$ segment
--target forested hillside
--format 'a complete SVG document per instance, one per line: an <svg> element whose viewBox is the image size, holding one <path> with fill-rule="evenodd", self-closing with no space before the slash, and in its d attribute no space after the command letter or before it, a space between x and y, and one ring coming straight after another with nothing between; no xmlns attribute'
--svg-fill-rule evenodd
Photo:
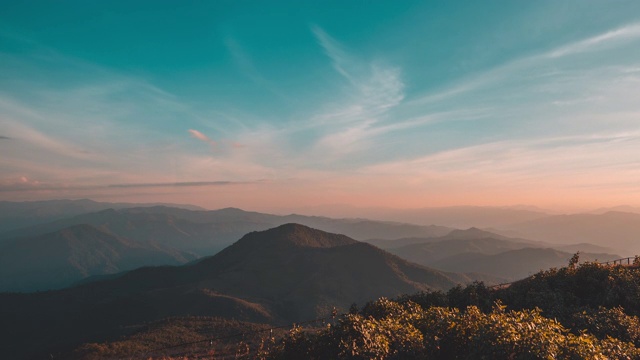
<svg viewBox="0 0 640 360"><path fill-rule="evenodd" d="M216 337L223 332L206 333L197 329L185 331L185 321L174 320L114 342L86 345L75 351L76 359L130 358L135 359L221 359L229 357L282 360L295 359L549 359L640 359L640 269L637 265L623 266L610 266L592 263L577 265L577 256L568 267L543 271L503 288L488 287L481 283L455 287L447 291L429 291L404 295L393 299L383 298L361 305L353 304L347 313L306 324L253 330L244 325L232 337ZM212 326L217 322L200 320Z"/></svg>
<svg viewBox="0 0 640 360"><path fill-rule="evenodd" d="M490 289L480 283L454 288L446 292L428 292L400 297L392 301L384 298L367 304L360 310L354 307L334 325L315 332L307 332L300 328L293 328L287 336L275 345L267 358L274 359L295 359L301 356L308 359L566 359L640 359L640 269L636 266L607 266L591 263L584 264L578 267L572 262L569 267L544 271L502 289Z"/></svg>

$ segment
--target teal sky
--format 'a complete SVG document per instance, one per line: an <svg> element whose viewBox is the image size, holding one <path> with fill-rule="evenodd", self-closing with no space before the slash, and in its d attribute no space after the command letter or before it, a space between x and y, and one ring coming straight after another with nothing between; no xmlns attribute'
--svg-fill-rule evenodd
<svg viewBox="0 0 640 360"><path fill-rule="evenodd" d="M149 1L0 1L0 201L90 197L101 200L189 202L211 208L233 206L259 210L289 209L328 204L404 207L528 204L560 208L582 208L623 204L640 205L640 1L573 1Z"/></svg>

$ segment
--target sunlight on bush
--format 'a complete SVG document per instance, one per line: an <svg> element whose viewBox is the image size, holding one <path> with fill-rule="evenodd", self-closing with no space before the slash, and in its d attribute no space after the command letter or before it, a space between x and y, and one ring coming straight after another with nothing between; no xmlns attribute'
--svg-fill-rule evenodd
<svg viewBox="0 0 640 360"><path fill-rule="evenodd" d="M507 311L504 305L497 302L489 313L483 313L477 306L469 306L463 311L454 308L432 307L425 309L411 301L402 304L383 298L369 305L357 314L345 314L336 325L307 335L298 328L274 347L270 355L272 359L457 359L615 359L640 358L640 351L632 344L608 337L601 339L587 333L573 334L556 320L543 317L538 309L517 311Z"/></svg>

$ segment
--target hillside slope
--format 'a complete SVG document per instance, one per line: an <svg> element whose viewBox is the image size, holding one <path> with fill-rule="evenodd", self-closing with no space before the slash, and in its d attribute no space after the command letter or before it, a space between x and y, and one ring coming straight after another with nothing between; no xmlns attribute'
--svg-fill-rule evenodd
<svg viewBox="0 0 640 360"><path fill-rule="evenodd" d="M18 202L6 201L0 201L0 232L4 232L12 230L54 221L91 212L95 212L107 209L119 209L137 207L155 206L168 204L113 203L109 202L99 202L87 199L69 200L71 199L63 199L59 200L31 201ZM191 205L169 204L173 207L194 210L205 210L199 207Z"/></svg>
<svg viewBox="0 0 640 360"><path fill-rule="evenodd" d="M340 219L295 215L282 216L252 212L231 208L209 211L198 211L163 206L131 208L117 210L109 209L75 216L44 224L14 230L0 234L0 239L33 236L52 232L75 225L88 224L117 236L141 242L152 242L183 251L192 251L204 257L216 253L248 232L265 230L280 225L293 222L331 232L340 233L359 240L370 238L376 234L391 239L413 236L440 236L450 232L450 228L435 226L422 226L390 222L372 221L361 219Z"/></svg>
<svg viewBox="0 0 640 360"><path fill-rule="evenodd" d="M25 292L57 289L69 286L78 281L91 276L113 274L144 266L168 264L173 265L183 264L196 259L195 255L167 249L148 243L137 243L113 235L90 225L76 225L53 232L32 237L10 240L0 245L0 292Z"/></svg>
<svg viewBox="0 0 640 360"><path fill-rule="evenodd" d="M504 278L511 281L521 279L543 270L551 268L558 268L567 265L573 254L548 248L523 248L495 254L469 253L462 253L445 258L429 263L431 267L447 271L476 272ZM580 257L581 261L605 261L617 259L619 255L605 254L580 253Z"/></svg>
<svg viewBox="0 0 640 360"><path fill-rule="evenodd" d="M38 338L42 347L33 347L34 354L44 350L65 349L80 343L117 335L122 331L122 327L156 320L170 316L198 315L223 317L246 321L276 323L297 321L327 314L334 306L345 310L352 302L362 302L381 296L390 296L432 289L445 289L471 280L464 275L447 273L415 265L367 244L361 243L342 235L332 234L295 224L287 224L270 230L248 234L228 248L216 255L186 266L144 268L127 273L115 279L96 282L64 290L33 294L0 294L0 325L18 355Z"/></svg>

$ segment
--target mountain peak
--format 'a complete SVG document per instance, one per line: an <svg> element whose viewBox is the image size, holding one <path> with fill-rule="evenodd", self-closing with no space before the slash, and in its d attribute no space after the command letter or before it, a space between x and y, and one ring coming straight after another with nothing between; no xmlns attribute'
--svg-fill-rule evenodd
<svg viewBox="0 0 640 360"><path fill-rule="evenodd" d="M249 233L239 240L237 244L256 244L273 246L292 245L296 247L325 248L329 248L357 243L358 242L344 235L330 233L315 229L295 223L287 223L274 228L263 231Z"/></svg>
<svg viewBox="0 0 640 360"><path fill-rule="evenodd" d="M239 208L233 207L225 207L227 208L216 209L218 210L213 210L213 211L221 213L236 214L243 214L248 212L244 210Z"/></svg>
<svg viewBox="0 0 640 360"><path fill-rule="evenodd" d="M472 227L464 230L459 229L453 230L447 235L445 237L453 239L462 240L476 239L485 237L502 238L499 235L480 229L476 227Z"/></svg>

